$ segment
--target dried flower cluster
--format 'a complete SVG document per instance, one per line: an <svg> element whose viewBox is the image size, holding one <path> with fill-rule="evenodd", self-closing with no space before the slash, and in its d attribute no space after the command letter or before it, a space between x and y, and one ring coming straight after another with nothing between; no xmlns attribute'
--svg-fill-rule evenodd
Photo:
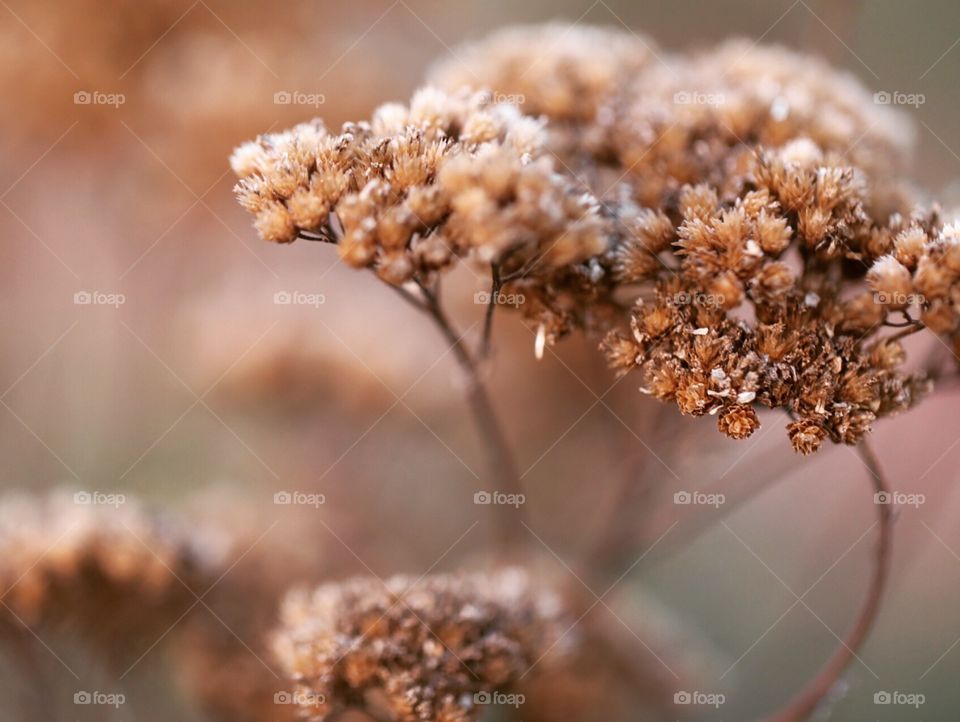
<svg viewBox="0 0 960 722"><path fill-rule="evenodd" d="M835 70L821 61L779 48L758 46L746 41L732 41L693 55L674 55L660 50L652 40L626 31L554 25L509 28L459 52L433 69L427 81L445 89L488 88L497 97L513 100L526 115L548 118L549 150L563 159L565 169L591 185L595 194L610 203L621 197L619 186L626 177L634 201L657 208L686 183L733 181L740 172L735 161L755 147L778 147L798 137L807 137L823 150L848 155L852 165L873 170L890 168L907 154L912 129L896 114L875 105L871 94L854 78Z"/></svg>
<svg viewBox="0 0 960 722"><path fill-rule="evenodd" d="M282 629L276 635L275 650L288 675L299 684L294 696L311 719L320 720L346 707L384 707L400 722L465 722L479 716L476 694L506 689L524 674L550 649L559 634L559 605L553 596L536 590L526 573L514 568L488 574L428 577L420 581L399 575L384 582L363 578L322 586L311 593L291 592L282 609Z"/></svg>
<svg viewBox="0 0 960 722"><path fill-rule="evenodd" d="M481 90L489 89L500 97L510 99L522 107L525 114L582 125L596 122L599 113L609 105L610 100L638 74L652 64L657 51L652 42L629 32L584 26L551 23L542 25L507 27L478 42L459 48L454 57L436 65L428 75L428 82L442 88L453 89L468 87Z"/></svg>
<svg viewBox="0 0 960 722"><path fill-rule="evenodd" d="M543 142L542 123L522 115L514 105L493 102L489 93L446 93L430 88L417 92L408 107L397 104L382 105L369 123L347 124L339 134L330 134L318 120L241 146L232 157L233 168L241 178L236 190L241 203L256 216L256 227L264 239L281 243L300 238L337 241L342 258L354 267L374 267L384 280L397 285L416 277L424 281L459 257L475 257L490 264L511 256L515 265L543 253L549 267L580 261L603 250L606 234L595 207L541 155Z"/></svg>
<svg viewBox="0 0 960 722"><path fill-rule="evenodd" d="M119 623L122 618L136 619L145 624L164 623L144 611L159 612L171 603L194 598L186 585L199 595L220 566L225 549L222 541L171 517L146 511L129 497L116 505L90 503L68 491L56 491L41 497L9 496L0 503L0 585L5 590L4 603L17 616L29 623L55 617L98 619L107 598L114 613L109 624Z"/></svg>
<svg viewBox="0 0 960 722"><path fill-rule="evenodd" d="M853 445L868 431L874 419L908 408L926 389L922 376L904 373L901 336L926 326L958 343L957 233L933 211L920 211L893 172L907 154L910 128L855 80L815 60L777 48L756 48L739 41L687 56L667 55L650 41L626 32L551 25L502 31L433 69L430 88L419 92L409 107L383 106L370 124L348 126L335 138L314 124L240 147L234 157L240 202L258 214L260 234L271 240L291 240L299 230L338 242L342 256L355 265L372 265L391 284L413 279L423 286L456 255L488 266L497 287L521 300L520 310L548 343L577 328L605 338L603 348L617 371L642 370L644 390L692 415L717 414L719 429L732 438L747 438L759 425L755 406L784 409L792 418L788 431L796 451L811 454L826 438ZM322 152L304 155L293 149L320 146ZM307 200L314 214L298 212Z"/></svg>
<svg viewBox="0 0 960 722"><path fill-rule="evenodd" d="M824 437L851 445L859 441L876 418L908 408L926 387L923 380L900 371L905 355L899 343L878 334L892 313L904 309L911 289L909 272L890 271L893 257L877 258L934 226L935 217L892 218L883 227L870 220L868 192L851 168L830 164L809 139L793 141L777 151L761 150L749 167L750 189L725 205L712 187L702 184L682 189L678 199L675 255L679 262L651 263L648 242L628 242L617 247L618 274L631 282L654 278L657 288L653 302L639 301L631 316L631 332L615 331L604 341L612 365L624 372L639 366L645 374L644 390L663 400L674 401L685 415L717 414L719 429L732 438L746 438L760 425L753 404L786 409L794 418L788 429L794 448L804 454L816 451ZM864 285L864 275L874 259L884 273L872 271L868 274L877 295ZM664 235L671 226L661 217Z"/></svg>
<svg viewBox="0 0 960 722"><path fill-rule="evenodd" d="M927 223L915 223L903 226L884 249L887 254L875 260L866 278L886 308L904 312L911 307L919 307L921 312L920 320L925 327L950 339L955 357L960 353L960 225L955 223L938 226Z"/></svg>

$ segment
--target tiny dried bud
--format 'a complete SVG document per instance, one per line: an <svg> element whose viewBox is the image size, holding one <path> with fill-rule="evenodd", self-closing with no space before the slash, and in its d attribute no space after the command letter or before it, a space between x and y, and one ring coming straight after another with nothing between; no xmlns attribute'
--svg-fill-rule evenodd
<svg viewBox="0 0 960 722"><path fill-rule="evenodd" d="M816 452L819 449L826 434L825 430L819 425L809 420L801 420L790 423L787 427L789 437L795 451L803 455L809 455Z"/></svg>
<svg viewBox="0 0 960 722"><path fill-rule="evenodd" d="M727 436L733 439L740 440L748 438L760 427L758 416L751 405L739 405L725 407L718 414L718 429Z"/></svg>
<svg viewBox="0 0 960 722"><path fill-rule="evenodd" d="M794 279L792 271L786 263L780 262L773 262L765 265L753 280L752 291L757 300L764 302L773 302L785 299L788 293L794 286Z"/></svg>
<svg viewBox="0 0 960 722"><path fill-rule="evenodd" d="M792 232L785 218L769 215L765 210L760 212L756 222L756 230L757 240L763 251L769 255L776 256L783 252L790 243Z"/></svg>
<svg viewBox="0 0 960 722"><path fill-rule="evenodd" d="M705 413L706 405L709 400L706 384L696 379L692 375L683 378L676 392L676 402L682 414L699 416Z"/></svg>
<svg viewBox="0 0 960 722"><path fill-rule="evenodd" d="M622 375L628 371L636 367L641 350L635 341L614 331L606 337L601 346L608 360L609 367L616 370L618 375Z"/></svg>
<svg viewBox="0 0 960 722"><path fill-rule="evenodd" d="M916 268L918 262L924 251L924 248L928 240L927 235L923 229L918 227L911 227L898 234L894 240L895 258L902 264L910 269Z"/></svg>
<svg viewBox="0 0 960 722"><path fill-rule="evenodd" d="M256 216L255 227L265 240L280 243L290 243L296 238L296 228L290 214L285 206L277 201L269 201Z"/></svg>
<svg viewBox="0 0 960 722"><path fill-rule="evenodd" d="M874 262L867 275L867 280L876 293L876 297L878 302L893 308L903 308L909 305L909 299L912 294L913 288L911 275L908 269L893 256L885 256Z"/></svg>
<svg viewBox="0 0 960 722"><path fill-rule="evenodd" d="M731 272L725 272L712 280L708 287L708 293L714 296L719 306L725 309L731 309L737 307L742 301L744 297L743 287L739 279Z"/></svg>

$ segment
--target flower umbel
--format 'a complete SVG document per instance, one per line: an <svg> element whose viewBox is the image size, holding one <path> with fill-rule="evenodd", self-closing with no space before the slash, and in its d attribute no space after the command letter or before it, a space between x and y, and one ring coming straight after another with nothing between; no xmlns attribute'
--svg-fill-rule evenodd
<svg viewBox="0 0 960 722"><path fill-rule="evenodd" d="M474 694L505 689L519 680L553 645L562 630L559 625L560 606L553 596L536 589L525 572L509 568L495 573L428 577L419 581L411 577L395 576L384 583L367 577L322 586L312 592L290 593L282 609L282 627L275 636L275 650L279 660L298 687L296 698L311 719L320 720L345 707L383 704L400 722L466 722L480 715L474 701Z"/></svg>

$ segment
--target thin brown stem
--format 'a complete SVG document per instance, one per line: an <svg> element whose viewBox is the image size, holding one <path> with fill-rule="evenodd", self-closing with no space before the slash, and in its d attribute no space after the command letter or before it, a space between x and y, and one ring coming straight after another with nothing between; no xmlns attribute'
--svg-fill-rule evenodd
<svg viewBox="0 0 960 722"><path fill-rule="evenodd" d="M428 288L425 284L418 282L423 300L419 301L403 289L396 288L406 300L430 317L449 345L458 364L466 377L467 383L467 400L487 454L487 462L496 484L496 491L516 495L521 494L520 477L514 457L481 376L478 363L465 344L461 335L457 333L441 306L436 289ZM510 547L518 540L519 526L513 506L497 503L493 508L497 514L500 539L505 546Z"/></svg>
<svg viewBox="0 0 960 722"><path fill-rule="evenodd" d="M491 269L491 287L490 296L485 314L482 338L479 355L481 361L488 358L491 350L492 333L494 314L502 286L500 274L500 268L498 264L492 264Z"/></svg>
<svg viewBox="0 0 960 722"><path fill-rule="evenodd" d="M644 644L638 643L625 630L605 600L605 593L598 598L579 578L590 580L591 584L601 580L594 574L588 574L589 570L582 567L578 570L578 580L571 579L564 589L564 599L572 617L582 624L585 636L602 651L605 661L612 665L618 675L633 689L642 692L654 686L661 688L677 687L681 679L677 674L663 664L652 666L648 663L652 650ZM609 581L603 581L602 585L607 585Z"/></svg>
<svg viewBox="0 0 960 722"><path fill-rule="evenodd" d="M884 339L886 342L894 342L920 331L926 328L924 324L918 321L914 321L909 323L899 331Z"/></svg>
<svg viewBox="0 0 960 722"><path fill-rule="evenodd" d="M893 514L892 505L888 503L875 503L878 515L879 535L875 551L872 576L864 601L852 627L830 658L802 692L791 701L786 708L770 718L766 722L801 722L808 719L836 685L844 672L864 643L877 618L890 567L893 532ZM870 472L874 494L890 494L890 488L876 454L865 439L857 447L860 456Z"/></svg>
<svg viewBox="0 0 960 722"><path fill-rule="evenodd" d="M398 293L403 300L419 311L424 312L426 311L426 307L424 303L405 288L392 284L388 284L391 289Z"/></svg>

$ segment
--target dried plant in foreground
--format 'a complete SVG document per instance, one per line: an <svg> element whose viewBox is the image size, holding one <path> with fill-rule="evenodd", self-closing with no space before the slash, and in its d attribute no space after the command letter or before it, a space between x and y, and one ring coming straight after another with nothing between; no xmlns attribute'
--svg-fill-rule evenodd
<svg viewBox="0 0 960 722"><path fill-rule="evenodd" d="M478 716L487 693L508 689L550 650L561 633L559 600L537 589L523 570L506 568L495 573L429 577L419 580L399 575L384 582L366 577L323 586L311 592L291 592L282 607L282 629L276 634L274 650L290 677L298 683L294 697L311 719L320 720L350 705L373 710L382 704L399 722L465 722Z"/></svg>

